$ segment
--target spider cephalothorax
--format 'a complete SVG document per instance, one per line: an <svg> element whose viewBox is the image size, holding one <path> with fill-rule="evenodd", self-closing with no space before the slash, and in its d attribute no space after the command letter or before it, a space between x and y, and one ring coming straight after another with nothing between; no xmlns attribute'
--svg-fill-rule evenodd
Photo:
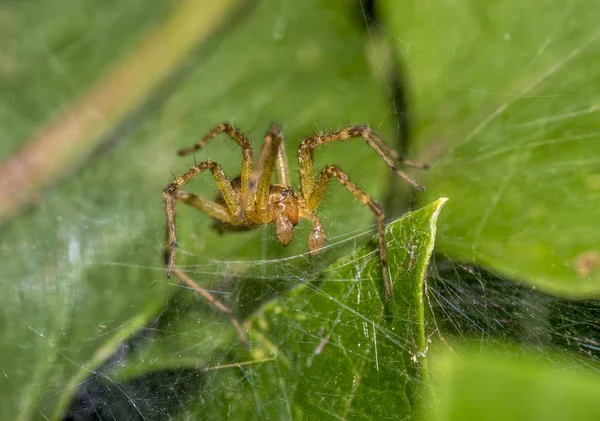
<svg viewBox="0 0 600 421"><path fill-rule="evenodd" d="M283 245L287 245L293 237L293 228L301 218L312 222L313 229L308 239L309 254L314 255L325 245L326 236L321 222L315 212L322 201L331 178L337 180L376 215L378 223L379 248L383 282L387 298L391 299L392 293L387 267L384 218L383 209L369 196L353 183L341 169L334 165L325 167L315 181L313 169L313 149L317 146L358 137L363 138L377 153L393 171L420 190L425 189L400 170L396 163L422 168L427 166L405 160L367 126L354 126L330 133L310 136L302 141L298 150L300 181L300 190L298 195L291 186L287 159L281 129L274 124L269 130L257 159L254 163L250 141L228 123L222 123L197 142L194 146L180 151L179 155L186 155L202 148L217 134L225 131L242 149L242 168L240 176L232 180L228 179L218 164L208 160L197 164L166 187L163 193L167 224L167 233L165 245L165 257L169 278L174 270L176 241L175 216L176 202L181 201L210 215L217 221L215 225L219 231L252 229L258 226L272 223L276 226L277 238ZM221 195L213 201L179 189L206 170L210 170ZM272 175L275 170L278 174L279 184L272 185ZM189 278L178 270L178 275L189 282Z"/></svg>

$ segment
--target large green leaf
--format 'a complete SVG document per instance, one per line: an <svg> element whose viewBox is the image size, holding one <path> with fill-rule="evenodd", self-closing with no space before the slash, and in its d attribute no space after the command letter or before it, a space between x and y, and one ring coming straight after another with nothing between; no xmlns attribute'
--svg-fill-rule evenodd
<svg viewBox="0 0 600 421"><path fill-rule="evenodd" d="M0 84L2 91L0 99L0 157L4 158L10 153L15 153L28 137L33 135L70 105L109 68L129 53L151 29L157 25L172 8L172 3L156 0L144 1L144 8L131 2L93 0L84 2L76 0L62 0L58 3L0 2L0 38L4 40L0 48Z"/></svg>
<svg viewBox="0 0 600 421"><path fill-rule="evenodd" d="M284 124L291 162L300 139L321 128L337 128L353 122L371 124L387 139L393 138L393 113L389 113L389 99L381 85L381 69L369 67L365 58L365 34L354 10L343 1L310 1L294 4L274 0L260 3L233 22L226 33L211 40L209 47L190 57L184 70L156 96L153 109L144 109L112 136L114 149L96 155L49 192L40 192L35 208L2 225L0 253L4 264L1 277L0 385L1 419L59 418L79 385L88 376L106 377L106 365L131 347L125 339L141 334L169 300L178 321L187 309L176 308L182 288L165 277L161 256L164 224L161 190L172 178L170 172L181 173L195 160L177 158L174 151L190 144L220 121L232 121L248 132L256 145L272 119ZM98 27L76 18L80 10L67 0L61 5L54 4L52 10L69 17L57 23L57 14L29 8L28 3L5 2L0 5L6 20L36 15L38 37L3 52L30 72L2 74L3 122L16 113L21 120L3 126L2 158L11 153L70 100L84 95L92 80L102 73L99 65L112 66L115 51L125 55L134 50L145 32L136 32L138 21L160 24L166 7L144 4L144 11L122 2L90 2L82 16L98 18ZM220 237L210 229L210 217L182 207L178 214L179 265L191 265L204 285L238 269L240 260L267 261L284 256L297 256L306 250L308 227L301 225L296 232L298 239L285 249L278 245L270 228ZM306 262L300 272L293 264L286 270L308 276L354 244L344 246L339 236L366 232L373 216L339 186L333 186L320 211L332 243L339 243L314 261L315 269ZM321 149L314 154L318 163L337 163L374 198L382 198L390 173L373 152L358 140ZM196 160L210 158L221 163L229 176L239 171L240 153L225 138L214 141ZM190 187L210 198L216 191L207 175ZM6 39L22 40L23 25L2 26ZM224 325L211 314L213 331L208 338L222 333ZM206 339L206 348L197 356L199 361L218 344ZM51 69L33 66L46 54ZM44 45L43 40L56 38L67 44ZM52 73L52 62L65 72ZM202 18L190 15L190 23ZM203 330L194 339L207 336ZM26 80L16 83L18 74ZM33 91L27 100L27 87Z"/></svg>
<svg viewBox="0 0 600 421"><path fill-rule="evenodd" d="M497 420L543 420L552 421L567 420L596 419L600 418L600 403L597 398L600 388L600 375L592 366L586 367L579 361L574 361L572 356L562 354L527 351L518 348L498 347L488 349L483 352L480 346L464 346L452 352L448 351L432 353L432 359L436 360L435 367L438 378L436 384L440 404L436 411L430 412L428 419L444 421Z"/></svg>
<svg viewBox="0 0 600 421"><path fill-rule="evenodd" d="M592 0L575 0L567 3L555 0L519 1L402 1L384 0L381 15L410 81L412 110L418 139L427 160L435 156L428 181L428 198L448 195L453 198L441 225L439 250L451 257L488 266L500 273L524 280L548 291L580 296L597 296L600 289L598 204L600 200L600 133L599 129L600 73L600 33L597 22L600 4Z"/></svg>
<svg viewBox="0 0 600 421"><path fill-rule="evenodd" d="M209 328L203 331L197 318L167 316L160 323L157 335L136 358L111 376L114 381L127 382L150 371L186 367L208 372L202 382L201 405L182 414L183 419L314 419L321 416L348 419L418 419L422 417L432 394L427 366L427 345L424 332L423 281L434 245L437 217L447 199L440 199L430 205L405 215L387 227L388 256L393 285L393 299L388 301L383 290L378 255L373 253L376 243L358 248L332 266L317 280L300 282L298 286L270 302L250 317L244 325L249 331L252 349L246 353L240 345L230 348L225 342L239 341L232 329L204 315L202 323ZM298 273L279 274L291 283ZM147 385L141 392L152 394L153 386ZM155 404L151 403L144 410L153 412ZM279 261L270 261L272 266L279 265ZM136 401L143 405L144 398Z"/></svg>

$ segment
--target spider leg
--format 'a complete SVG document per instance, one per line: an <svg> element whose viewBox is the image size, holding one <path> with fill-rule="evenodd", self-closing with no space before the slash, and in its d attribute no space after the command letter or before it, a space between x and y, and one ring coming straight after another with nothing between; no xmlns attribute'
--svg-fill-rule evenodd
<svg viewBox="0 0 600 421"><path fill-rule="evenodd" d="M258 169L253 177L259 179L256 183L256 212L258 217L262 219L269 213L268 206L273 172L278 161L279 163L278 169L280 180L285 181L286 177L289 182L289 176L287 173L287 160L284 161L284 150L281 149L283 138L281 130L277 125L273 124L271 128L267 133L265 137L265 146L261 149L262 163L260 155L256 166Z"/></svg>
<svg viewBox="0 0 600 421"><path fill-rule="evenodd" d="M175 249L176 245L175 228L175 215L177 200L196 208L223 222L235 224L234 215L241 215L241 210L239 201L232 186L219 166L215 163L208 161L197 165L166 187L163 194L165 202L167 225L167 232L164 252L167 266L167 275L170 279L172 273L197 292L220 311L229 317L241 340L248 349L249 343L246 335L230 308L223 304L208 291L200 287L188 276L183 272L175 267ZM193 194L179 190L184 185L207 169L211 169L214 179L228 207Z"/></svg>
<svg viewBox="0 0 600 421"><path fill-rule="evenodd" d="M277 169L279 177L279 184L286 186L291 186L290 182L289 165L286 151L285 144L282 133L280 128L278 128L278 132L281 139L279 148L278 152L277 163Z"/></svg>
<svg viewBox="0 0 600 421"><path fill-rule="evenodd" d="M175 269L174 274L186 284L200 294L205 299L228 317L229 317L241 340L248 349L249 347L249 343L246 335L239 322L233 314L231 309L223 304L218 300L209 292L201 287L192 279L179 269Z"/></svg>
<svg viewBox="0 0 600 421"><path fill-rule="evenodd" d="M165 261L167 265L167 275L170 279L175 263L175 252L176 244L175 223L177 192L180 188L208 169L211 171L216 184L219 189L226 204L231 217L231 223L237 223L243 216L241 205L233 187L218 164L211 161L207 161L198 164L193 167L166 187L163 193L163 198L165 202L165 209L167 232L164 250Z"/></svg>
<svg viewBox="0 0 600 421"><path fill-rule="evenodd" d="M301 196L306 200L310 197L315 185L313 169L313 164L312 151L317 146L339 141L360 137L364 139L370 147L376 151L376 152L393 171L422 192L425 188L415 181L398 168L394 160L401 157L397 152L390 157L391 148L366 125L348 127L338 131L321 135L315 135L307 138L302 141L298 150L298 154L300 171Z"/></svg>
<svg viewBox="0 0 600 421"><path fill-rule="evenodd" d="M241 177L241 196L245 201L248 197L248 184L250 175L252 171L253 160L251 144L249 140L244 136L235 128L230 124L225 122L220 124L196 142L196 144L190 147L179 150L177 155L182 156L190 154L202 148L213 138L220 133L224 132L236 142L242 149L242 165L240 179ZM246 210L248 201L243 207Z"/></svg>
<svg viewBox="0 0 600 421"><path fill-rule="evenodd" d="M428 169L430 168L429 164L424 163L420 163L408 160L400 155L400 153L391 147L375 132L371 128L367 126L367 129L370 133L370 138L374 141L397 162L404 165L415 168L422 169Z"/></svg>
<svg viewBox="0 0 600 421"><path fill-rule="evenodd" d="M378 226L379 248L382 273L385 293L389 300L392 296L392 292L388 274L387 263L387 251L385 237L384 213L382 208L368 195L349 179L347 175L337 166L327 166L320 174L307 203L307 211L314 212L317 208L323 199L329 183L330 179L334 177L359 200L365 205L376 215Z"/></svg>
<svg viewBox="0 0 600 421"><path fill-rule="evenodd" d="M208 215L225 223L233 224L232 215L228 208L220 204L188 192L177 190L175 193L176 200L180 201L208 214Z"/></svg>
<svg viewBox="0 0 600 421"><path fill-rule="evenodd" d="M271 149L271 144L274 137L278 137L280 143L276 163L276 167L278 175L279 183L286 186L290 186L289 164L288 163L284 139L281 128L276 123L272 123L271 128L266 135L256 163L250 176L250 189L256 188L263 167L268 153Z"/></svg>

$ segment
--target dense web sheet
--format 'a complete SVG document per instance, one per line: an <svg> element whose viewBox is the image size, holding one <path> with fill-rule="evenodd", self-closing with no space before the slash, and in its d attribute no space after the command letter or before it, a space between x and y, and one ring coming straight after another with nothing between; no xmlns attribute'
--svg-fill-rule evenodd
<svg viewBox="0 0 600 421"><path fill-rule="evenodd" d="M238 290L236 301L257 307L252 300L263 302L277 291L280 296L250 316L247 326L252 348L247 352L221 314L211 312L205 302L197 300L185 290L175 295L172 304L137 341L138 354L133 356L121 355L103 368L111 379L135 394L123 394L118 407L146 405L145 394L153 394L152 373L146 383L135 380L141 373L159 371L172 380L175 372L184 377L193 375L181 368L187 366L202 378L200 399L215 403L204 408L207 419L220 419L226 407L235 417L252 418L265 414L338 414L342 416L389 415L389 409L383 403L369 404L377 396L385 396L398 402L394 412L422 411L426 403L422 390L429 390L424 360L428 349L423 334L421 287L428 257L432 251L435 220L444 200L392 224L388 230L389 255L395 301L387 302L378 272L377 258L372 241L349 254L325 272L299 275L300 255L287 259L243 263L246 275L236 277L233 287ZM87 390L101 398L111 386L101 376L81 387L71 412L93 409ZM347 240L362 244L361 237L372 238L372 231L333 242L330 247L340 249ZM268 264L267 272L274 267L279 267L278 273L265 275L264 264ZM256 278L247 277L253 270L262 275ZM186 269L200 277L196 267ZM139 390L132 390L134 385L146 384ZM217 291L229 288L222 282Z"/></svg>
<svg viewBox="0 0 600 421"><path fill-rule="evenodd" d="M323 352L332 353L332 347L356 358L348 368L355 371L364 364L401 378L418 380L412 368L387 363L390 350L385 347L386 339L398 349L413 352L414 344L407 342L407 336L387 328L369 308L369 304L380 299L362 285L369 277L359 276L353 279L328 279L326 283L310 283L306 288L321 298L293 294L268 306L257 323L271 326L269 333L280 341L270 345L300 360L296 373L302 378L299 386L290 381L285 359L265 353L259 342L253 353L245 355L234 331L222 315L215 312L186 288L173 296L171 305L151 324L144 328L79 387L71 408L72 414L97 413L132 414L139 411L147 419L154 413L164 416L178 412L178 406L185 407L219 402L217 406L205 411L205 419L219 419L225 406L234 414L273 414L273 399L278 400L285 411L298 404L299 394L309 401L329 380L311 376L309 370ZM571 352L573 367L592 367L589 357L598 357L597 317L600 310L596 301L578 302L554 297L526 286L522 286L479 268L450 262L438 256L427 278L425 297L426 313L425 334L428 339L453 352L465 340L477 341L483 346L517 344L525 351L535 351L552 362L554 357L551 351L559 349ZM261 284L261 293L273 295L273 285L285 282L280 291L314 278L315 273L298 273L300 255L292 258L252 262L217 262L185 269L199 278L214 277L222 266L262 274L251 279L240 277L230 282ZM330 415L344 413L343 392L321 397L317 410ZM226 281L217 282L212 292L227 302L236 303L235 293L222 293L229 288ZM339 243L334 239L330 247L343 247L344 241L355 241L360 245L373 231L344 238ZM246 402L223 395L223 388L237 392L243 397L254 388L254 400ZM368 254L358 260L351 259L342 265L361 269L373 257ZM270 377L278 384L272 397L265 393L265 376ZM413 361L427 357L435 367L436 354L426 352L421 355L412 353ZM353 284L341 298L336 283ZM311 330L316 315L323 317L321 330ZM296 340L312 338L302 349L295 349ZM278 267L276 274L266 274L263 265ZM331 311L317 312L324 305L330 305ZM361 301L365 307L358 310L352 304ZM353 331L358 339L351 346ZM265 295L256 297L257 302L265 299ZM414 251L405 247L407 256ZM359 352L370 347L372 352Z"/></svg>

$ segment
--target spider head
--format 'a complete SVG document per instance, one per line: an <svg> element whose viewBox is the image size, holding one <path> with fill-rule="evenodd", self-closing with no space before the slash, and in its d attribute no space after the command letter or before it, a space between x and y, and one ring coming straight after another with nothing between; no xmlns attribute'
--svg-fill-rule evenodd
<svg viewBox="0 0 600 421"><path fill-rule="evenodd" d="M270 206L273 217L273 221L276 225L276 230L278 239L284 246L288 244L293 237L293 227L299 222L299 201L293 189L289 187L279 186L272 186L270 201Z"/></svg>

